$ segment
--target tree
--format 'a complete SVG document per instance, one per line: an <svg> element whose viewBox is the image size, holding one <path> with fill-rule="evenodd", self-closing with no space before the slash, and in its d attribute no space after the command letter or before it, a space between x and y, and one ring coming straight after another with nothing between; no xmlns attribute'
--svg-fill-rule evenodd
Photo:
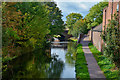
<svg viewBox="0 0 120 80"><path fill-rule="evenodd" d="M49 18L48 16L49 19L50 24L49 22L49 24L50 28L49 26L50 31L49 35L51 35L51 37L54 35L62 34L60 33L63 31L64 27L64 21L62 19L62 15L63 17L61 10L59 10L59 9L55 3L56 2L45 2L45 4L44 2L45 6L49 12Z"/></svg>
<svg viewBox="0 0 120 80"><path fill-rule="evenodd" d="M43 45L46 39L45 36L50 32L49 29L49 23L48 14L49 14L47 10L43 5L42 3L32 2L22 2L17 3L13 2L5 2L7 3L3 3L3 11L2 9L3 16L2 20L3 28L2 34L3 34L2 38L3 44L3 57L8 56L6 55L10 54L10 57L17 56L19 56L22 52L26 53L24 52L28 50L30 51L33 50L37 48L43 48ZM20 51L20 54L18 54L18 51Z"/></svg>
<svg viewBox="0 0 120 80"><path fill-rule="evenodd" d="M14 54L16 53L14 49L18 50L16 49L18 48L15 48L16 39L17 40L21 39L20 38L20 34L23 35L21 34L22 30L20 29L21 25L23 16L24 17L21 12L22 11L16 11L16 8L13 6L17 4L14 2L15 3L11 2L3 3L5 2L1 3L3 4L2 11L2 45L3 57L8 55L9 54L15 55Z"/></svg>
<svg viewBox="0 0 120 80"><path fill-rule="evenodd" d="M87 27L86 20L84 19L80 19L82 20L78 20L73 26L73 29L71 33L73 36L78 37L79 34L81 33L86 34L88 30L87 31Z"/></svg>
<svg viewBox="0 0 120 80"><path fill-rule="evenodd" d="M70 13L67 17L66 15L67 21L66 20L66 25L69 29L69 32L68 32L70 35L73 29L73 26L76 22L77 21L83 18L83 16L81 14L77 13Z"/></svg>
<svg viewBox="0 0 120 80"><path fill-rule="evenodd" d="M45 40L46 33L47 35L49 32L49 28L48 23L49 25L48 13L47 9L41 4L43 3L32 2L28 2L26 3L19 3L15 6L17 6L17 10L19 10L25 15L27 16L25 18L24 16L23 22L24 22L26 23L21 26L24 27L25 27L25 33L23 37L23 40L27 40L23 43L20 43L27 47L28 46L34 47L35 48L36 46L40 46L42 49L42 44Z"/></svg>
<svg viewBox="0 0 120 80"><path fill-rule="evenodd" d="M108 7L108 2L99 2L99 3L95 5L91 8L90 8L89 12L85 17L86 20L88 24L87 27L88 25L88 29L92 29L90 28L98 25L102 23L103 17L103 10L107 5Z"/></svg>
<svg viewBox="0 0 120 80"><path fill-rule="evenodd" d="M6 58L11 57L9 58L16 56L20 56L22 52L23 53L27 53L29 50L29 52L39 48L42 48L42 50L45 46L47 38L46 36L49 34L51 36L55 34L59 34L63 29L64 28L63 23L64 23L61 18L62 18L61 12L55 3L53 2L45 4L44 4L41 2L5 2L3 3L2 12L3 16L2 20L3 28L2 34L3 34L2 38L3 46L2 44L3 50L3 57ZM18 53L19 51L19 55ZM9 55L10 53L10 57Z"/></svg>

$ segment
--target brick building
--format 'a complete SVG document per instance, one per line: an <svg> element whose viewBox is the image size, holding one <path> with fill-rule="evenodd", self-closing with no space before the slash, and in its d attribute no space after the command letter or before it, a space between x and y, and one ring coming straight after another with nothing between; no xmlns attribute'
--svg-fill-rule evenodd
<svg viewBox="0 0 120 80"><path fill-rule="evenodd" d="M102 30L104 31L104 29L105 31L104 26L107 27L106 25L108 24L108 20L112 19L112 15L113 17L115 13L118 13L119 17L119 24L120 22L120 7L119 9L120 5L120 0L109 0L109 2L108 7L104 8L103 11L103 26Z"/></svg>
<svg viewBox="0 0 120 80"><path fill-rule="evenodd" d="M110 22L107 20L112 20L110 19L114 18L114 14L117 13L118 15L119 20L118 18L119 24L120 22L120 0L109 0L109 2L108 7L104 8L103 11L103 24L102 31L106 30L107 24ZM101 48L104 43L103 39L102 41L101 44L102 42L101 46ZM103 50L102 48L101 52Z"/></svg>
<svg viewBox="0 0 120 80"><path fill-rule="evenodd" d="M101 40L101 35L102 31L104 31L105 30L107 26L106 25L110 22L108 20L112 19L115 13L117 13L119 17L119 20L118 20L120 24L120 7L119 9L120 5L120 0L109 0L109 2L108 7L104 8L103 11L103 20L102 24L99 25L95 27L91 30L88 32L89 37L92 42L94 45L95 47L96 45L96 48L100 51L102 51L102 46L104 43L102 39Z"/></svg>

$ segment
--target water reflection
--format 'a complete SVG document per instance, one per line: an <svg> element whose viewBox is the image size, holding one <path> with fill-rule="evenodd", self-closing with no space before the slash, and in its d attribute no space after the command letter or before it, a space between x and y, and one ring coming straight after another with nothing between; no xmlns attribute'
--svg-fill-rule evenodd
<svg viewBox="0 0 120 80"><path fill-rule="evenodd" d="M57 60L59 60L63 61L64 65L63 70L60 77L63 78L75 78L75 65L76 53L76 49L75 48L76 44L74 43L60 43L60 45L64 46L62 49L59 45L55 45L54 47L54 44L52 48L51 49L51 54L54 55L58 55ZM66 46L68 47L66 49L65 45Z"/></svg>
<svg viewBox="0 0 120 80"><path fill-rule="evenodd" d="M76 43L69 43L67 48L67 52L65 56L66 58L66 62L70 64L75 64L76 56Z"/></svg>
<svg viewBox="0 0 120 80"><path fill-rule="evenodd" d="M17 78L75 78L75 51L74 49L76 48L72 48L74 44L72 43L65 44L64 42L64 46L67 46L67 48L65 47L51 47L51 57L47 56L45 52L45 50L37 50L32 53L22 55L22 56L12 61L7 63L8 64L4 64L2 65L7 65L7 69L5 68L3 68L3 75L2 73L3 79L9 80L13 79L13 80Z"/></svg>

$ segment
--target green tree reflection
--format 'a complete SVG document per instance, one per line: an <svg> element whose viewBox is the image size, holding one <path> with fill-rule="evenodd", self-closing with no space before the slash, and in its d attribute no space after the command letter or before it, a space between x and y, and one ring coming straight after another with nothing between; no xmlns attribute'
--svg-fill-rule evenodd
<svg viewBox="0 0 120 80"><path fill-rule="evenodd" d="M17 78L21 79L22 78L26 78L24 79L29 78L60 78L61 72L63 71L64 63L62 61L55 59L56 57L53 59L54 58L50 58L43 54L45 53L45 52L41 50L37 51L36 51L33 53L24 55L15 60L14 60L8 64L7 70L3 72L3 79L13 79L13 80Z"/></svg>
<svg viewBox="0 0 120 80"><path fill-rule="evenodd" d="M73 64L75 64L76 56L76 43L69 43L67 48L68 48L66 55L66 62L72 65Z"/></svg>

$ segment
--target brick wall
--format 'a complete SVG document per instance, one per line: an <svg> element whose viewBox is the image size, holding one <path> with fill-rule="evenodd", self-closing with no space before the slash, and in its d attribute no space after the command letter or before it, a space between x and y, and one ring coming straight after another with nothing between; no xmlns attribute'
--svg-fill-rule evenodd
<svg viewBox="0 0 120 80"><path fill-rule="evenodd" d="M109 3L108 7L104 8L103 11L103 28L102 28L104 32L104 29L105 31L104 26L108 27L106 25L110 22L107 20L109 20L113 17L111 16L115 16L114 15L117 11L117 6L119 3L119 13L118 11L119 17L119 24L120 22L120 1L118 0L115 1L117 2L111 2L111 0L109 2Z"/></svg>
<svg viewBox="0 0 120 80"><path fill-rule="evenodd" d="M91 29L88 33L89 37L89 39L93 44L99 51L102 51L102 45L101 47L102 41L101 36L101 32L91 31ZM91 34L92 32L92 36Z"/></svg>
<svg viewBox="0 0 120 80"><path fill-rule="evenodd" d="M104 31L105 30L107 26L106 25L110 22L108 20L112 19L112 17L117 11L117 6L119 3L119 13L118 11L119 19L119 24L120 22L120 1L118 0L115 1L115 0L114 1L116 2L112 2L112 0L109 0L109 4L108 7L104 8L103 11L103 23L101 24L102 26L102 31ZM103 41L101 38L101 32L99 32L93 31L93 33L91 30L88 32L89 38L93 43L95 47L96 45L96 48L100 51L102 51L102 46L104 42ZM105 25L105 29L104 27ZM91 34L92 33L92 36Z"/></svg>
<svg viewBox="0 0 120 80"><path fill-rule="evenodd" d="M113 0L115 2L111 2L113 1L111 0L109 0L109 4L108 7L104 8L103 11L103 25L102 29L103 31L106 30L107 24L110 22L108 20L112 19L112 15L113 17L114 15L117 11L119 18L119 24L120 22L120 0ZM104 43L105 44L103 40L102 40L101 44L102 43L101 47ZM119 7L118 13L117 10L117 4ZM105 29L104 27L105 25Z"/></svg>
<svg viewBox="0 0 120 80"><path fill-rule="evenodd" d="M101 43L101 28L102 24L99 25L95 27L91 30L88 32L89 38L89 39L98 50L101 51L102 50L101 47L102 49L101 45L102 41Z"/></svg>
<svg viewBox="0 0 120 80"><path fill-rule="evenodd" d="M97 32L93 31L93 41L92 41L94 45L95 47L96 45L96 47L100 52L101 50L101 32Z"/></svg>

